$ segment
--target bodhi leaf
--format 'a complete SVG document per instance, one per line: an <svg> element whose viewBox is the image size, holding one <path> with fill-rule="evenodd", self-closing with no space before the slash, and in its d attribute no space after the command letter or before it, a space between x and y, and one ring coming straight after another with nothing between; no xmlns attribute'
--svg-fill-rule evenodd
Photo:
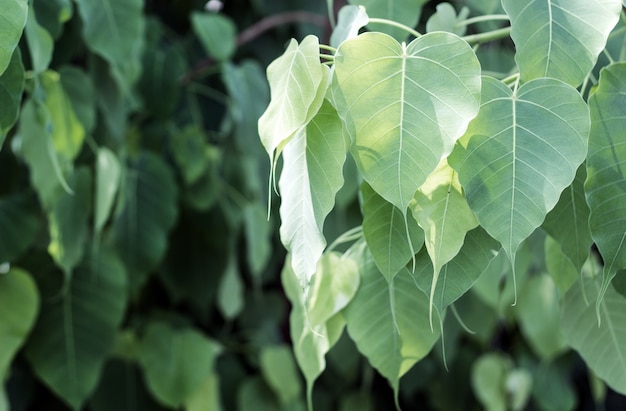
<svg viewBox="0 0 626 411"><path fill-rule="evenodd" d="M341 121L332 105L326 100L317 114L306 127L299 130L285 146L283 152L284 162L279 184L282 197L280 211L282 223L280 229L281 240L292 256L292 267L300 282L302 287L306 287L315 270L326 243L323 233L323 221L334 206L335 195L344 183L342 169L346 153L346 144Z"/></svg>
<svg viewBox="0 0 626 411"><path fill-rule="evenodd" d="M389 380L398 399L399 380L414 364L426 356L439 337L439 329L431 331L428 321L428 298L415 285L408 270L403 268L388 284L378 269L365 243L359 241L349 252L350 257L358 261L361 283L357 292L353 299L343 311L346 320L348 332L358 349L378 372Z"/></svg>
<svg viewBox="0 0 626 411"><path fill-rule="evenodd" d="M217 60L222 61L228 60L234 52L236 47L236 28L232 20L220 14L193 12L191 15L191 21L194 32L198 37L206 52Z"/></svg>
<svg viewBox="0 0 626 411"><path fill-rule="evenodd" d="M403 45L385 34L368 32L341 44L335 56L333 94L338 112L344 120L353 142L352 153L360 172L373 189L405 214L409 203L417 190L444 157L450 153L455 142L465 131L469 122L478 112L481 86L480 65L473 51L465 41L450 33L430 33Z"/></svg>
<svg viewBox="0 0 626 411"><path fill-rule="evenodd" d="M363 200L362 208L363 218L363 233L376 265L387 281L391 284L392 279L414 256L415 252L421 248L424 242L424 236L423 231L411 216L405 217L400 210L377 194L366 182L361 185Z"/></svg>
<svg viewBox="0 0 626 411"><path fill-rule="evenodd" d="M277 346L269 346L262 349L260 355L260 366L264 379L276 395L281 405L286 406L296 401L301 393L301 381L297 372L293 355L290 349L287 345L281 345Z"/></svg>
<svg viewBox="0 0 626 411"><path fill-rule="evenodd" d="M545 252L546 268L559 292L564 295L575 282L578 278L581 270L576 268L569 257L564 253L559 243L550 236L546 236L544 247Z"/></svg>
<svg viewBox="0 0 626 411"><path fill-rule="evenodd" d="M339 9L337 25L333 31L330 41L331 46L336 48L344 41L356 37L358 34L359 30L367 24L369 19L366 11L363 6L347 5Z"/></svg>
<svg viewBox="0 0 626 411"><path fill-rule="evenodd" d="M413 215L418 224L425 230L425 244L433 266L433 273L430 297L431 321L433 300L439 274L442 267L458 254L465 240L466 233L476 227L478 223L466 200L456 171L450 167L444 158L438 166L416 193L410 205Z"/></svg>
<svg viewBox="0 0 626 411"><path fill-rule="evenodd" d="M593 279L585 278L581 286L572 286L564 298L561 319L561 329L570 346L578 352L589 367L613 389L622 394L626 394L626 339L626 299L610 286L599 303L600 324L593 304L586 303L599 297L602 286L599 278Z"/></svg>
<svg viewBox="0 0 626 411"><path fill-rule="evenodd" d="M604 290L617 270L626 268L626 196L626 147L623 143L626 126L626 119L623 108L626 103L626 63L618 63L602 70L598 89L589 99L591 115L591 129L587 162L587 179L585 183L586 198L590 208L589 224L591 235L603 258L605 275Z"/></svg>
<svg viewBox="0 0 626 411"><path fill-rule="evenodd" d="M6 197L0 198L0 231L2 234L0 237L0 263L13 261L21 256L37 239L40 232L41 223L40 214L37 202L33 195L29 195L21 193Z"/></svg>
<svg viewBox="0 0 626 411"><path fill-rule="evenodd" d="M510 0L502 0L502 4L511 21L511 36L516 46L516 54L515 59L519 67L522 81L526 82L536 78L547 77L557 78L573 86L578 86L593 67L599 54L604 48L609 34L618 21L621 8L620 0L532 0L528 1Z"/></svg>
<svg viewBox="0 0 626 411"><path fill-rule="evenodd" d="M120 184L121 170L121 166L118 159L112 151L105 147L98 148L96 163L96 181L94 211L94 232L99 233L104 226L109 216Z"/></svg>
<svg viewBox="0 0 626 411"><path fill-rule="evenodd" d="M483 79L483 94L480 112L470 125L467 132L449 158L450 165L457 170L469 204L481 224L490 235L500 242L514 266L515 255L521 242L541 225L546 215L556 204L564 188L571 184L579 165L583 162L586 153L589 124L588 108L575 89L560 81L552 79L538 79L524 84L514 93L502 83L487 77Z"/></svg>
<svg viewBox="0 0 626 411"><path fill-rule="evenodd" d="M14 51L17 47L27 20L28 10L28 0L5 0L2 5L3 9L0 15L0 27L2 27L0 34L0 75L2 75L9 65Z"/></svg>
<svg viewBox="0 0 626 411"><path fill-rule="evenodd" d="M21 60L21 54L17 48L5 70L0 77L0 101L2 101L2 105L0 105L0 150L1 150L6 136L8 132L13 126L18 119L24 87L24 67Z"/></svg>
<svg viewBox="0 0 626 411"><path fill-rule="evenodd" d="M457 26L457 23L467 19L470 11L468 7L464 6L457 15L455 8L449 3L446 2L436 5L436 12L427 20L426 27L427 32L442 31L450 32L460 36L464 36L467 28L465 25Z"/></svg>
<svg viewBox="0 0 626 411"><path fill-rule="evenodd" d="M34 9L31 4L25 30L25 35L31 58L33 70L37 73L42 73L48 68L51 61L54 47L54 41L48 31L38 23Z"/></svg>
<svg viewBox="0 0 626 411"><path fill-rule="evenodd" d="M349 0L350 4L364 6L369 17L386 19L403 24L409 27L413 27L417 24L421 14L422 6L429 0ZM405 40L409 34L405 30L392 26L379 24L375 24L374 29L392 36L399 41Z"/></svg>

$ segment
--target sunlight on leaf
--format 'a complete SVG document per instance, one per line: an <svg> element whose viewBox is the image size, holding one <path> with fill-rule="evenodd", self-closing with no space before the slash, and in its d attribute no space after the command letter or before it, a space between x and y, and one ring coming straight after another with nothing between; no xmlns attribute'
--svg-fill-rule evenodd
<svg viewBox="0 0 626 411"><path fill-rule="evenodd" d="M386 19L401 23L409 27L414 27L418 22L421 15L422 7L429 0L349 0L350 4L363 6L369 17ZM408 36L407 32L399 28L381 24L373 24L368 28L390 35L399 41L405 40Z"/></svg>
<svg viewBox="0 0 626 411"><path fill-rule="evenodd" d="M356 37L358 34L359 30L367 24L369 19L364 7L353 5L346 5L339 10L338 17L337 26L335 27L331 36L330 43L331 46L336 48L344 41Z"/></svg>
<svg viewBox="0 0 626 411"><path fill-rule="evenodd" d="M26 24L28 12L28 0L5 0L2 5L3 9L0 15L0 26L3 27L0 37L0 75L4 73L10 63L14 51L18 45L23 30Z"/></svg>
<svg viewBox="0 0 626 411"><path fill-rule="evenodd" d="M96 164L96 181L94 211L94 232L99 233L104 226L109 216L120 184L121 172L121 166L115 154L109 149L105 147L98 148Z"/></svg>

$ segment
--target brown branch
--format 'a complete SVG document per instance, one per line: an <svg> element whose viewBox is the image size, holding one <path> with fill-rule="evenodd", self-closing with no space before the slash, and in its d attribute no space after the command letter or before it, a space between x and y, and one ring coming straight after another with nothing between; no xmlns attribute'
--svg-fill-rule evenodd
<svg viewBox="0 0 626 411"><path fill-rule="evenodd" d="M310 23L324 28L328 23L327 17L316 13L301 11L294 11L277 14L267 17L259 21L241 32L236 38L236 47L238 48L255 39L265 32L271 29L282 25L301 22L304 23ZM199 62L179 80L180 84L185 85L214 64L214 58L208 57Z"/></svg>

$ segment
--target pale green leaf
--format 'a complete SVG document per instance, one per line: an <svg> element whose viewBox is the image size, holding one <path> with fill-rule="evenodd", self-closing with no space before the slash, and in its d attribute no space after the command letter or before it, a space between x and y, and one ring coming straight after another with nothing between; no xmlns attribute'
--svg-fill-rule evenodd
<svg viewBox="0 0 626 411"><path fill-rule="evenodd" d="M215 342L193 328L176 328L166 323L154 321L149 324L140 343L139 361L144 371L148 388L156 399L163 404L174 408L179 407L194 394L213 372L215 359L221 351L221 347Z"/></svg>
<svg viewBox="0 0 626 411"><path fill-rule="evenodd" d="M115 154L109 149L105 147L98 148L96 159L96 178L94 210L94 230L97 234L101 231L109 217L114 201L116 195L120 185L121 171L121 166Z"/></svg>
<svg viewBox="0 0 626 411"><path fill-rule="evenodd" d="M515 311L523 335L535 353L543 360L548 362L567 349L567 344L559 329L560 309L558 291L550 276L546 275L538 275L529 277L519 295Z"/></svg>
<svg viewBox="0 0 626 411"><path fill-rule="evenodd" d="M0 391L5 377L8 372L14 356L19 349L24 343L34 325L39 309L39 294L34 281L28 273L19 269L13 268L7 273L0 275L0 310L3 314L0 319L0 356Z"/></svg>
<svg viewBox="0 0 626 411"><path fill-rule="evenodd" d="M363 233L376 265L390 285L393 277L413 258L415 253L422 248L424 241L424 232L410 215L406 216L397 208L375 192L367 183L362 183L361 190L363 201L362 205L363 221Z"/></svg>
<svg viewBox="0 0 626 411"><path fill-rule="evenodd" d="M557 204L547 215L542 227L545 231L559 243L563 251L572 262L579 272L588 257L591 248L592 240L588 222L589 216L589 208L586 202L584 189L583 185L586 177L586 169L584 165L578 168L575 178L571 185L564 190Z"/></svg>
<svg viewBox="0 0 626 411"><path fill-rule="evenodd" d="M0 101L2 101L2 105L0 105L0 150L1 150L6 136L8 132L13 126L18 119L24 87L24 67L21 60L21 54L17 48L12 56L6 69L0 76Z"/></svg>
<svg viewBox="0 0 626 411"><path fill-rule="evenodd" d="M470 120L478 113L481 87L480 65L473 51L465 41L450 33L429 33L405 45L384 34L368 32L341 44L336 54L333 89L334 101L353 141L352 154L362 175L375 191L406 214L407 207L417 190L445 156L451 152L455 142L465 131Z"/></svg>
<svg viewBox="0 0 626 411"><path fill-rule="evenodd" d="M0 32L0 75L4 73L10 63L14 51L17 47L27 20L28 10L28 0L5 0L2 5L3 9L0 15L0 26L4 28Z"/></svg>
<svg viewBox="0 0 626 411"><path fill-rule="evenodd" d="M569 257L565 255L559 243L549 236L546 237L544 249L545 251L546 267L556 286L562 295L564 295L579 277L580 269L576 268Z"/></svg>
<svg viewBox="0 0 626 411"><path fill-rule="evenodd" d="M218 61L228 60L234 52L236 47L236 28L232 20L220 14L211 13L193 12L191 15L191 24L194 32L199 39L206 52Z"/></svg>
<svg viewBox="0 0 626 411"><path fill-rule="evenodd" d="M244 307L244 284L237 267L236 260L231 257L223 274L219 287L217 298L217 304L222 314L226 319L231 320L235 318L241 312Z"/></svg>
<svg viewBox="0 0 626 411"><path fill-rule="evenodd" d="M89 169L85 167L80 167L73 172L68 181L73 188L73 194L62 192L56 200L48 214L48 221L50 240L48 251L57 265L68 275L81 262L85 249L85 243L87 236L88 220L91 208L92 198L92 176Z"/></svg>
<svg viewBox="0 0 626 411"><path fill-rule="evenodd" d="M426 295L432 295L432 303L437 309L439 313L443 313L445 308L454 302L469 290L483 273L487 271L498 252L499 244L493 239L481 228L477 228L467 233L463 246L455 257L441 268L438 281L433 282L433 266L430 257L424 248L416 257L416 268L414 276L417 285ZM434 285L436 290L431 291Z"/></svg>
<svg viewBox="0 0 626 411"><path fill-rule="evenodd" d="M248 266L255 279L260 277L271 256L271 251L272 225L267 220L265 206L260 203L256 202L245 206L243 210L244 228L246 235L246 250Z"/></svg>
<svg viewBox="0 0 626 411"><path fill-rule="evenodd" d="M353 38L357 36L360 29L368 23L369 18L363 6L351 5L346 5L339 10L337 24L332 33L330 40L330 45L336 48L345 40Z"/></svg>
<svg viewBox="0 0 626 411"><path fill-rule="evenodd" d="M587 74L593 67L599 54L605 46L609 34L618 21L621 8L620 0L530 0L526 2L517 0L502 0L502 4L511 21L511 36L516 46L516 60L519 67L522 81L526 82L536 78L547 77L557 78L573 86L579 86Z"/></svg>
<svg viewBox="0 0 626 411"><path fill-rule="evenodd" d="M201 383L196 392L186 399L184 404L185 408L185 411L221 411L222 409L220 396L219 375L215 372L211 372L207 378Z"/></svg>
<svg viewBox="0 0 626 411"><path fill-rule="evenodd" d="M296 401L300 395L301 391L301 385L298 373L296 369L294 358L290 348L284 344L279 346L268 346L263 349L260 354L260 366L262 375L279 400L279 403L284 406Z"/></svg>
<svg viewBox="0 0 626 411"><path fill-rule="evenodd" d="M626 339L626 299L611 287L607 289L603 299L599 303L600 324L596 314L596 310L593 304L588 304L587 301L594 301L600 294L602 285L600 278L592 279L586 278L581 286L572 286L564 299L561 320L561 329L571 347L579 353L589 367L613 389L622 394L626 394Z"/></svg>
<svg viewBox="0 0 626 411"><path fill-rule="evenodd" d="M623 143L626 124L623 107L626 102L626 63L618 63L602 70L598 88L589 101L592 122L587 163L587 179L585 183L586 198L590 208L589 225L592 237L603 258L608 279L618 270L626 267L626 196L626 147Z"/></svg>
<svg viewBox="0 0 626 411"><path fill-rule="evenodd" d="M507 374L510 372L513 366L509 358L501 354L493 353L489 353L479 357L473 365L471 371L471 384L474 392L486 411L506 411L508 402L507 400L506 383Z"/></svg>
<svg viewBox="0 0 626 411"><path fill-rule="evenodd" d="M457 27L457 23L466 19L469 14L469 9L465 5L457 15L455 8L452 4L446 2L436 5L436 11L428 20L426 24L426 32L443 31L450 32L460 36L466 35L465 34L467 26L463 25Z"/></svg>
<svg viewBox="0 0 626 411"><path fill-rule="evenodd" d="M37 239L40 233L41 221L36 199L31 195L19 194L0 198L0 231L2 234L0 237L0 264L4 262L10 262L21 256Z"/></svg>
<svg viewBox="0 0 626 411"><path fill-rule="evenodd" d="M326 217L333 208L336 194L344 183L342 169L346 154L346 145L341 121L332 105L326 99L319 111L306 127L302 129L285 145L283 153L284 161L279 184L281 195L280 213L282 222L280 229L281 240L292 256L291 264L303 287L307 285L315 270L326 243L323 233L323 224Z"/></svg>
<svg viewBox="0 0 626 411"><path fill-rule="evenodd" d="M54 46L54 42L47 30L38 23L34 9L31 4L25 29L25 36L31 58L32 69L37 73L42 73L49 67L52 57Z"/></svg>
<svg viewBox="0 0 626 411"><path fill-rule="evenodd" d="M417 362L426 356L439 337L439 328L431 331L428 318L428 298L415 285L408 270L403 269L388 283L377 267L365 243L360 241L351 249L350 257L358 261L361 278L359 289L353 299L343 311L346 320L348 333L357 346L358 350L367 358L372 366L389 381L397 396L400 378Z"/></svg>
<svg viewBox="0 0 626 411"><path fill-rule="evenodd" d="M141 59L144 43L145 19L143 12L143 0L103 0L95 2L91 0L77 0L78 11L82 21L82 34L89 48L104 58L110 65L112 74L123 93L129 93L132 86L140 75L141 69Z"/></svg>
<svg viewBox="0 0 626 411"><path fill-rule="evenodd" d="M42 301L41 313L26 348L26 355L36 375L69 405L75 410L79 410L84 402L90 397L98 382L102 366L112 347L117 329L122 320L126 304L126 276L122 264L113 253L101 249L97 255L81 264L73 273L66 293L60 295L58 288L45 289L45 294L58 296Z"/></svg>
<svg viewBox="0 0 626 411"><path fill-rule="evenodd" d="M588 109L577 90L560 81L552 79L539 79L523 84L515 94L504 84L486 76L483 80L483 94L480 113L472 122L449 159L450 165L457 170L469 204L481 224L489 234L501 243L512 262L520 243L541 225L546 215L556 204L563 190L572 183L578 167L584 160L586 154L589 119Z"/></svg>
<svg viewBox="0 0 626 411"><path fill-rule="evenodd" d="M161 159L152 153L142 152L137 158L128 160L123 171L115 218L113 222L113 241L128 271L131 289L136 290L146 279L147 274L159 263L166 250L168 233L175 223L177 216L177 187L170 169Z"/></svg>
<svg viewBox="0 0 626 411"><path fill-rule="evenodd" d="M429 0L349 0L349 4L364 6L369 17L386 19L400 23L412 28L417 24L421 15L422 7ZM371 30L379 31L390 35L399 41L405 40L409 35L405 30L387 25L381 24L369 24Z"/></svg>

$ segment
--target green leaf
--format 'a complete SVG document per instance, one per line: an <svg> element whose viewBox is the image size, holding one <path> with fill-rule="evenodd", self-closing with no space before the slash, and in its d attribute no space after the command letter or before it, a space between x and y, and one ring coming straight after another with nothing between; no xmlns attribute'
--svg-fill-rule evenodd
<svg viewBox="0 0 626 411"><path fill-rule="evenodd" d="M31 4L25 29L25 35L31 57L32 69L37 73L41 73L48 69L51 61L54 47L54 42L47 30L38 23L34 9Z"/></svg>
<svg viewBox="0 0 626 411"><path fill-rule="evenodd" d="M267 69L267 78L270 86L271 98L269 105L258 121L259 135L273 165L279 153L275 153L279 146L291 137L316 114L323 100L328 69L320 65L319 54L319 44L316 36L310 35L303 39L300 45L293 39L284 53L270 64Z"/></svg>
<svg viewBox="0 0 626 411"><path fill-rule="evenodd" d="M436 7L436 11L428 20L426 24L426 32L443 31L453 33L459 36L465 35L467 26L457 26L457 23L465 20L469 14L469 9L465 6L461 9L457 16L454 6L449 3L444 2L437 5Z"/></svg>
<svg viewBox="0 0 626 411"><path fill-rule="evenodd" d="M88 222L92 199L92 177L89 169L83 166L73 173L69 181L74 190L73 194L62 192L58 197L48 215L50 242L48 246L48 251L58 266L68 275L80 262L84 253L87 234Z"/></svg>
<svg viewBox="0 0 626 411"><path fill-rule="evenodd" d="M62 86L74 112L76 117L87 133L91 133L95 127L96 121L96 93L91 78L86 74L84 70L74 66L62 66L59 71Z"/></svg>
<svg viewBox="0 0 626 411"><path fill-rule="evenodd" d="M217 60L222 61L228 60L234 53L236 48L236 27L232 20L220 14L196 12L191 12L191 24L194 32L199 39L206 52Z"/></svg>
<svg viewBox="0 0 626 411"><path fill-rule="evenodd" d="M28 273L19 269L13 268L7 273L0 275L0 310L3 314L0 320L0 355L0 381L4 381L5 374L7 375L14 356L24 343L34 324L39 310L39 295L34 281Z"/></svg>
<svg viewBox="0 0 626 411"><path fill-rule="evenodd" d="M559 329L560 309L558 291L550 276L546 275L530 276L521 290L515 311L523 334L533 350L542 360L548 362L567 349L567 344Z"/></svg>
<svg viewBox="0 0 626 411"><path fill-rule="evenodd" d="M611 287L607 288L603 298L599 303L600 324L596 315L596 310L593 304L589 304L585 301L594 301L600 294L602 286L600 279L591 279L585 278L581 286L571 287L564 299L561 320L561 329L570 346L578 352L589 367L613 389L622 394L626 394L626 375L623 371L626 367L626 322L623 317L626 312L626 299Z"/></svg>
<svg viewBox="0 0 626 411"><path fill-rule="evenodd" d="M3 74L9 65L14 51L17 47L27 21L28 9L28 0L8 0L3 2L3 10L0 16L0 26L4 27L0 35L0 75Z"/></svg>
<svg viewBox="0 0 626 411"><path fill-rule="evenodd" d="M218 291L217 301L218 307L225 318L229 320L233 319L242 311L245 302L244 297L244 284L239 273L235 259L231 257L223 274Z"/></svg>
<svg viewBox="0 0 626 411"><path fill-rule="evenodd" d="M531 234L543 221L546 215L556 204L563 190L572 183L578 166L583 162L586 152L589 120L587 107L577 90L559 81L552 79L539 79L523 84L514 94L508 87L492 78L485 77L483 81L483 96L479 115L472 122L449 159L450 165L457 170L469 204L481 224L491 236L500 242L510 259L514 262L515 254L521 242Z"/></svg>
<svg viewBox="0 0 626 411"><path fill-rule="evenodd" d="M433 266L433 276L430 297L430 304L432 308L436 286L441 268L456 256L463 245L467 233L479 225L467 202L456 172L448 165L447 160L443 159L438 166L416 193L410 207L416 221L425 231L425 244Z"/></svg>
<svg viewBox="0 0 626 411"><path fill-rule="evenodd" d="M299 376L296 369L293 355L290 348L285 345L280 346L269 346L264 348L260 354L260 368L265 380L272 389L283 406L296 401L300 395L301 391L301 386Z"/></svg>
<svg viewBox="0 0 626 411"><path fill-rule="evenodd" d="M590 208L589 225L592 237L604 260L604 270L609 280L617 270L626 268L626 210L624 206L626 199L626 147L623 143L626 119L621 108L626 102L626 63L618 63L602 70L598 90L589 98L589 103L592 121L587 162L587 179L585 183L586 198ZM605 287L609 284L605 281Z"/></svg>
<svg viewBox="0 0 626 411"><path fill-rule="evenodd" d="M39 213L36 201L32 195L17 194L0 199L0 231L2 234L0 237L0 263L13 261L21 256L37 239L41 225L41 221L39 218Z"/></svg>
<svg viewBox="0 0 626 411"><path fill-rule="evenodd" d="M115 218L113 222L113 241L126 267L129 274L131 289L136 290L146 279L148 273L156 267L166 251L168 233L176 221L177 215L177 187L169 167L157 156L148 152L142 152L137 158L128 160L123 172Z"/></svg>
<svg viewBox="0 0 626 411"><path fill-rule="evenodd" d="M216 372L212 372L200 385L194 394L193 394L185 400L184 406L186 411L221 411L222 409L220 398L220 386L219 382L220 380L219 376Z"/></svg>
<svg viewBox="0 0 626 411"><path fill-rule="evenodd" d="M98 382L102 366L112 347L116 331L122 320L126 304L126 277L123 266L113 253L102 248L97 255L81 264L74 272L65 294L60 294L58 289L43 288L42 294L47 295L53 294L58 297L44 300L38 320L26 348L26 355L37 376L68 404L75 410L79 410L84 402L90 397Z"/></svg>
<svg viewBox="0 0 626 411"><path fill-rule="evenodd" d="M248 266L255 279L258 279L271 258L271 253L272 225L267 221L265 207L260 203L256 202L246 205L242 210L244 222L244 228L245 232L247 257Z"/></svg>
<svg viewBox="0 0 626 411"><path fill-rule="evenodd" d="M177 329L165 323L156 321L149 324L140 343L139 356L139 362L144 370L147 384L149 389L155 398L165 405L176 408L181 406L185 401L195 394L197 390L213 372L215 359L222 349L218 344L195 329L187 328Z"/></svg>
<svg viewBox="0 0 626 411"><path fill-rule="evenodd" d="M195 125L191 125L178 132L172 136L171 145L173 157L181 172L185 185L191 185L199 180L206 170L208 166L205 153L207 144L207 137L201 128Z"/></svg>
<svg viewBox="0 0 626 411"><path fill-rule="evenodd" d="M581 166L578 170L575 178L571 185L564 190L557 204L547 215L542 227L545 231L559 243L563 251L572 262L577 270L580 271L589 254L593 240L589 228L589 208L585 200L584 183L586 176L586 170L585 166Z"/></svg>
<svg viewBox="0 0 626 411"><path fill-rule="evenodd" d="M363 6L351 5L345 5L339 11L337 24L332 33L330 40L330 45L336 48L344 41L353 38L357 36L361 28L368 24L369 18Z"/></svg>
<svg viewBox="0 0 626 411"><path fill-rule="evenodd" d="M98 148L96 159L96 181L95 192L94 215L94 229L95 233L99 233L106 223L110 215L114 200L120 185L121 171L121 166L115 154L109 149L105 147Z"/></svg>
<svg viewBox="0 0 626 411"><path fill-rule="evenodd" d="M527 82L533 79L544 77L551 77L559 79L573 86L579 86L593 67L599 54L605 46L609 34L618 21L621 8L620 0L531 0L527 2L521 2L517 0L502 0L502 4L511 21L511 36L516 46L516 60L519 67L522 81Z"/></svg>
<svg viewBox="0 0 626 411"><path fill-rule="evenodd" d="M362 183L361 190L363 201L362 205L363 221L363 233L376 265L390 285L392 279L414 256L415 252L422 248L424 241L424 233L411 216L404 216L402 212L375 192L367 183Z"/></svg>
<svg viewBox="0 0 626 411"><path fill-rule="evenodd" d="M565 255L559 243L555 241L552 237L548 236L546 238L544 247L545 251L546 267L561 295L564 295L579 277L580 269L576 268L569 257Z"/></svg>
<svg viewBox="0 0 626 411"><path fill-rule="evenodd" d="M359 274L357 265L354 261L335 252L331 252L323 255L318 263L316 272L313 277L308 292L304 293L288 261L286 262L281 275L283 287L292 307L290 315L290 333L296 360L307 382L307 397L310 403L312 397L312 391L315 380L319 377L326 367L325 355L337 341L345 325L345 321L339 312L353 299L359 284Z"/></svg>
<svg viewBox="0 0 626 411"><path fill-rule="evenodd" d="M37 14L39 23L46 29L55 40L59 38L63 31L63 24L70 20L73 14L73 8L71 0L34 0L32 3Z"/></svg>
<svg viewBox="0 0 626 411"><path fill-rule="evenodd" d="M388 379L397 397L399 386L399 379L417 362L426 356L439 337L439 328L431 331L428 320L428 298L415 285L408 270L402 269L389 284L378 269L365 243L361 242L355 245L350 253L350 257L358 261L361 278L359 289L353 299L343 311L346 320L348 333L356 344L358 349L379 373Z"/></svg>
<svg viewBox="0 0 626 411"><path fill-rule="evenodd" d="M405 214L408 205L417 190L444 157L450 153L455 142L465 131L470 120L478 113L481 83L479 62L468 44L453 34L445 33L431 33L414 40L408 45L402 45L386 34L369 32L341 44L335 58L333 92L337 109L342 117L353 140L352 154L362 175L375 191Z"/></svg>
<svg viewBox="0 0 626 411"><path fill-rule="evenodd" d="M315 270L326 243L323 233L323 224L326 217L333 208L336 194L344 183L342 171L347 149L341 121L332 105L326 99L319 111L306 127L298 131L293 138L285 145L283 153L284 162L279 184L281 195L280 213L282 222L280 229L281 241L292 256L291 264L303 287L307 285Z"/></svg>
<svg viewBox="0 0 626 411"><path fill-rule="evenodd" d="M433 265L430 257L424 248L416 257L416 269L413 275L417 286L427 295L432 295L432 303L437 309L439 313L443 313L446 307L454 302L469 290L483 273L488 270L492 261L496 258L499 244L493 239L481 228L477 228L466 234L465 242L457 255L441 268L438 281L433 281ZM434 285L435 290L431 291Z"/></svg>
<svg viewBox="0 0 626 411"><path fill-rule="evenodd" d="M0 76L0 101L2 101L2 105L0 105L0 150L1 150L6 136L17 120L19 115L24 85L24 67L21 60L21 54L17 48L12 56L10 61L4 72Z"/></svg>
<svg viewBox="0 0 626 411"><path fill-rule="evenodd" d="M493 353L489 353L482 356L473 364L471 372L471 383L474 391L478 399L487 411L507 411L507 395L505 383L507 375L511 370L513 366L509 358L501 354Z"/></svg>
<svg viewBox="0 0 626 411"><path fill-rule="evenodd" d="M76 0L78 11L83 23L83 37L89 48L102 57L110 64L112 74L123 93L127 94L141 73L141 59L144 43L145 19L143 12L143 0L105 0L94 2L90 0Z"/></svg>
<svg viewBox="0 0 626 411"><path fill-rule="evenodd" d="M422 6L429 0L349 0L350 5L351 4L364 6L369 17L386 19L403 24L412 28L417 24L421 14ZM392 26L380 24L370 24L371 29L390 35L399 41L405 40L409 35L406 31Z"/></svg>
<svg viewBox="0 0 626 411"><path fill-rule="evenodd" d="M548 363L542 362L537 368L533 376L533 391L532 395L539 408L546 411L553 410L557 410L570 411L576 409L577 394L570 379L569 372L561 367L555 362Z"/></svg>

